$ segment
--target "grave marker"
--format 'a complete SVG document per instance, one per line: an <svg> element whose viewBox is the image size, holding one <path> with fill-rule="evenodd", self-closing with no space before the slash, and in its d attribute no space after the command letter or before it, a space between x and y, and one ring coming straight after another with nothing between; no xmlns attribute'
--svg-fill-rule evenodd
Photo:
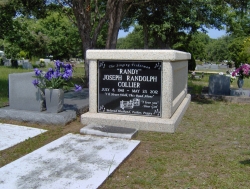
<svg viewBox="0 0 250 189"><path fill-rule="evenodd" d="M41 111L45 109L45 104L42 96L41 95L40 90L33 85L32 82L34 80L33 76L35 75L34 72L29 72L25 73L17 73L9 74L9 98L10 108L13 109L23 110L36 111Z"/></svg>
<svg viewBox="0 0 250 189"><path fill-rule="evenodd" d="M190 96L187 92L188 60L192 56L188 53L171 50L87 50L87 58L89 61L89 68L90 72L89 77L89 112L82 114L81 119L82 124L95 124L116 126L146 130L165 132L174 132L181 120L190 102Z"/></svg>
<svg viewBox="0 0 250 189"><path fill-rule="evenodd" d="M209 80L209 94L214 95L228 95L229 97L230 93L230 77L222 75L210 75Z"/></svg>

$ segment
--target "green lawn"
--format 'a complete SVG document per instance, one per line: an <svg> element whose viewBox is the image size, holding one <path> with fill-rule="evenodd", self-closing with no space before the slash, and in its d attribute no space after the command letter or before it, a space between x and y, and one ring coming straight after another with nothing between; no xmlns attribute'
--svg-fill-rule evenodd
<svg viewBox="0 0 250 189"><path fill-rule="evenodd" d="M119 188L130 189L161 189L165 188L174 189L198 189L202 188L221 189L248 189L250 185L250 131L249 126L250 108L250 104L240 104L204 99L192 100L175 134L153 132L139 131L138 136L134 139L142 141L137 148L107 180L100 188L103 189L115 189ZM49 130L48 131L36 137L27 140L13 147L0 152L0 167L1 167L68 133L78 133L83 126L80 122L79 116L76 120L64 127L47 125L39 125L21 122L5 120L0 120L2 122L25 125ZM205 78L198 80L189 80L189 85L197 86L197 94L201 86L208 86L208 74ZM7 88L7 78L2 77L2 68L7 72L6 68L0 67L2 84ZM245 79L245 84L248 89L249 85L249 80ZM1 98L7 98L6 93L3 97L1 92ZM236 88L236 81L231 85Z"/></svg>

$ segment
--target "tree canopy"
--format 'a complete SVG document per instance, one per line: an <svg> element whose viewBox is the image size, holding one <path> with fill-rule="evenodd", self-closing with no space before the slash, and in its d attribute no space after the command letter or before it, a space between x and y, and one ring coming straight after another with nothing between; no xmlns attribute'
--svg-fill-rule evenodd
<svg viewBox="0 0 250 189"><path fill-rule="evenodd" d="M200 59L205 56L201 50L204 49L204 44L197 41L198 35L194 39L193 35L199 31L206 32L206 28L213 28L222 29L226 27L227 33L236 37L241 36L247 37L249 34L249 12L250 0L237 0L233 1L229 0L172 0L168 1L162 0L66 0L1 0L0 15L0 20L2 25L0 33L0 39L7 39L11 43L15 42L19 46L31 53L35 53L35 50L45 54L52 53L59 58L67 56L63 51L77 42L74 31L68 31L68 27L77 28L79 37L81 40L81 47L83 58L86 58L85 54L86 50L94 48L116 48L117 38L119 29L126 29L132 24L138 25L139 36L136 32L131 37L131 41L139 40L133 48L172 48L176 47L180 48L185 46L185 49L193 51L194 55ZM30 19L44 26L39 29L31 29L32 21L21 21L21 18ZM64 15L66 15L71 22L64 26L58 22L55 24L59 19L61 23L66 23ZM88 62L85 60L86 75L88 76ZM56 14L50 14L56 10L61 12L56 19ZM29 36L34 41L27 39L25 42L23 35ZM40 19L44 19L47 17L47 27L45 20L41 23ZM22 37L20 41L14 41L14 38ZM27 47L32 44L37 48ZM197 43L196 47L189 43ZM67 40L72 37L75 40ZM28 25L28 30L24 28ZM59 45L61 50L57 49Z"/></svg>

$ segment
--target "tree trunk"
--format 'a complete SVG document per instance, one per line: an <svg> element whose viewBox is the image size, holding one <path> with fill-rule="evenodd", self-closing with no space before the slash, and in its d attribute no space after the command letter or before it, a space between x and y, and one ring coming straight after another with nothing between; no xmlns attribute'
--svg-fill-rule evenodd
<svg viewBox="0 0 250 189"><path fill-rule="evenodd" d="M86 52L87 50L92 48L91 30L92 30L91 21L91 13L89 8L90 4L90 0L75 0L73 1L72 2L73 6L72 6L75 17L76 17L77 25L81 39L82 42L83 56L85 68L85 76L88 81L89 75L89 64L86 58Z"/></svg>
<svg viewBox="0 0 250 189"><path fill-rule="evenodd" d="M108 33L106 43L106 49L114 49L116 48L117 38L119 30L122 17L123 7L124 3L123 0L113 0L110 5L111 7L110 6L111 11L109 15L109 22Z"/></svg>
<svg viewBox="0 0 250 189"><path fill-rule="evenodd" d="M144 41L144 49L148 49L149 48L148 43L148 26L146 22L143 23L143 27Z"/></svg>

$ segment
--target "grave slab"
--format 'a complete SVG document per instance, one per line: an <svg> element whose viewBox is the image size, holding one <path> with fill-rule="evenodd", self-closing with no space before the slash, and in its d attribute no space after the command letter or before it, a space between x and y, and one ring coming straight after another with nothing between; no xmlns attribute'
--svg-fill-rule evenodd
<svg viewBox="0 0 250 189"><path fill-rule="evenodd" d="M230 89L230 96L246 97L248 97L249 99L250 95L250 89Z"/></svg>
<svg viewBox="0 0 250 189"><path fill-rule="evenodd" d="M102 137L104 138L85 135L68 134L15 161L0 168L0 188L12 189L23 188L33 188L46 189L50 188L71 189L83 188L94 189L98 188L106 179L110 175L114 172L117 167L126 159L135 148L139 145L140 141L136 140L130 140Z"/></svg>
<svg viewBox="0 0 250 189"><path fill-rule="evenodd" d="M104 125L103 126L101 125L90 124L84 127L80 130L80 133L85 134L101 136L112 137L118 138L131 139L138 135L138 131L137 129L121 127Z"/></svg>
<svg viewBox="0 0 250 189"><path fill-rule="evenodd" d="M17 125L8 124L0 123L0 151L8 148L26 140L27 139L34 137L47 131L48 130L34 128L30 127L21 126Z"/></svg>
<svg viewBox="0 0 250 189"><path fill-rule="evenodd" d="M63 111L59 113L48 113L45 111L40 112L38 111L33 111L23 110L13 109L9 106L1 108L0 109L0 119L11 120L22 121L40 124L44 124L61 125L63 126L77 118L76 117L76 116L82 114L82 113L87 111L89 106L88 89L86 88L80 92L76 92L72 91L65 93L64 98L64 111Z"/></svg>

